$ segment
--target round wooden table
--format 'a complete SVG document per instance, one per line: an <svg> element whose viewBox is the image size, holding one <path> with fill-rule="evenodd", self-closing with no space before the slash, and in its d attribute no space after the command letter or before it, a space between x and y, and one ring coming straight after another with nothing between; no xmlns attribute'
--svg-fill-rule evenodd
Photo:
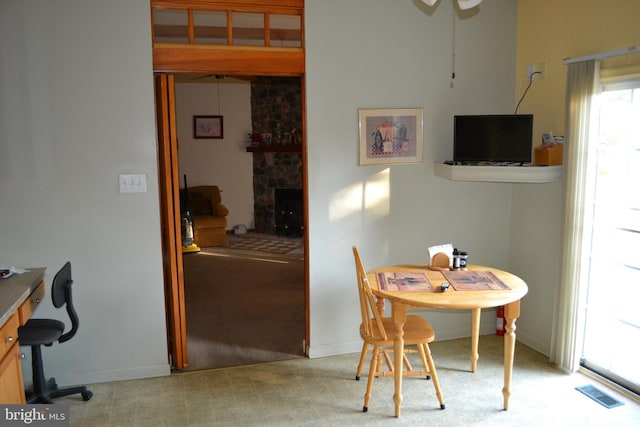
<svg viewBox="0 0 640 427"><path fill-rule="evenodd" d="M474 285L472 280L467 285L458 284L458 291L452 282L446 292L440 291L442 283L449 283L443 271L435 271L422 264L394 265L377 268L366 273L375 296L391 301L393 322L395 326L394 337L394 390L395 416L399 417L403 397L401 392L404 348L403 327L406 320L407 307L433 308L459 310L469 309L472 313L472 343L471 358L472 372L476 371L478 356L478 341L481 309L504 306L506 322L504 340L504 386L502 390L504 399L504 410L508 409L515 343L515 322L520 314L520 301L528 291L526 283L518 277L508 272L489 267L473 265L467 267L467 276L475 272L481 276L488 272L509 289L493 285L491 290L481 283ZM420 272L425 274L434 289L428 290L384 290L379 281L379 273L401 273L403 272Z"/></svg>

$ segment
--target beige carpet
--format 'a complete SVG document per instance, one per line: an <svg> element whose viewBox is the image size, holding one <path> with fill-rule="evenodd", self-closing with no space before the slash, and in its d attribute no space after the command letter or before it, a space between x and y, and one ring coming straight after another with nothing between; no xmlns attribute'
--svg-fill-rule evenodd
<svg viewBox="0 0 640 427"><path fill-rule="evenodd" d="M185 297L187 329L188 370L194 370L243 365L302 357L305 332L305 294L303 257L221 248L202 248L201 253L184 255Z"/></svg>
<svg viewBox="0 0 640 427"><path fill-rule="evenodd" d="M310 359L299 359L231 368L182 373L164 377L112 382L88 385L95 397L87 403L77 396L62 398L56 403L70 404L70 426L135 426L298 427L355 426L480 427L638 427L640 419L640 404L620 394L613 396L624 401L624 406L607 409L575 390L577 386L593 383L591 379L579 374L567 375L552 366L546 357L519 343L516 349L509 411L502 410L503 361L503 337L480 336L479 348L480 358L477 372L471 374L469 356L470 338L437 342L430 344L447 408L441 411L431 382L421 378L404 378L402 385L403 399L401 417L394 418L393 377L376 378L368 413L362 413L363 398L368 381L365 374L360 381L353 380L360 353ZM409 354L409 358L414 365L420 365L418 354Z"/></svg>

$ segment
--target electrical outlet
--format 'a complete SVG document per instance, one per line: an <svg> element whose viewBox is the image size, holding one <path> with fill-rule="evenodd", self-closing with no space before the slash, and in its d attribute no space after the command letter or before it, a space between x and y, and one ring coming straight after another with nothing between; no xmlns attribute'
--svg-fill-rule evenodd
<svg viewBox="0 0 640 427"><path fill-rule="evenodd" d="M533 64L529 64L527 68L527 79L531 80L532 78L532 76L535 71L535 65Z"/></svg>
<svg viewBox="0 0 640 427"><path fill-rule="evenodd" d="M540 74L534 74L534 79L537 80L542 80L545 78L546 70L546 64L544 63L540 63L535 66L536 70L534 70Z"/></svg>
<svg viewBox="0 0 640 427"><path fill-rule="evenodd" d="M545 72L546 64L544 63L540 63L536 64L529 64L527 68L527 79L532 80L543 80L545 76Z"/></svg>

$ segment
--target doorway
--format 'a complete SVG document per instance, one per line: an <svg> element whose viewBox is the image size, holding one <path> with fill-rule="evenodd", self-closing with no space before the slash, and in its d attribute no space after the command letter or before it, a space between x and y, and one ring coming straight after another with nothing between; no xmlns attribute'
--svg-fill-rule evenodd
<svg viewBox="0 0 640 427"><path fill-rule="evenodd" d="M591 190L592 216L585 221L585 229L590 228L591 233L585 231L586 247L590 247L584 338L581 360L581 365L640 395L640 374L636 360L640 338L640 316L637 309L637 302L640 298L640 254L637 249L640 244L640 193L635 186L640 180L640 129L637 124L637 119L640 115L640 79L630 79L603 85L603 91L599 98L600 113L599 134L595 139L597 146L593 171L595 184Z"/></svg>
<svg viewBox="0 0 640 427"><path fill-rule="evenodd" d="M304 0L276 0L264 3L249 4L245 2L230 3L224 0L214 0L203 2L151 0L153 71L168 79L168 90L156 91L158 120L161 202L162 211L163 257L165 268L165 291L167 306L167 326L171 364L178 370L188 366L184 309L184 290L181 247L176 247L175 230L180 228L178 198L179 190L175 106L173 87L173 76L188 73L240 76L298 76L301 80L301 104L302 115L299 151L302 157L302 188L304 192L303 207L308 206L305 161L305 111L304 82L305 68L304 25ZM305 353L308 353L310 329L309 324L308 257L304 257L305 321ZM306 211L303 220L306 232L307 216ZM305 253L309 253L307 245L305 238Z"/></svg>
<svg viewBox="0 0 640 427"><path fill-rule="evenodd" d="M293 257L220 247L203 247L200 253L183 255L184 288L188 358L187 370L214 368L303 357L306 353L306 293L304 251ZM249 144L247 132L253 129L282 128L289 132L290 124L281 125L275 118L282 117L273 102L250 92L263 93L264 81L287 80L298 86L297 93L301 92L301 79L297 77L281 77L217 76L203 75L177 75L175 88L179 176L188 176L188 186L217 185L222 191L222 202L229 209L227 231L231 234L238 225L251 232L260 224L263 228L259 231L267 237L282 239L272 225L264 229L264 225L273 223L274 209L272 181L287 187L296 186L302 194L302 150L284 153L268 152L251 152L245 148ZM224 131L222 139L195 139L193 133L193 116L211 114L221 117ZM279 99L297 98L287 93L274 96ZM265 118L261 108L266 102L270 116ZM293 118L291 105L282 108ZM301 128L301 112L295 127ZM229 242L242 237L230 235ZM280 167L283 160L290 167Z"/></svg>

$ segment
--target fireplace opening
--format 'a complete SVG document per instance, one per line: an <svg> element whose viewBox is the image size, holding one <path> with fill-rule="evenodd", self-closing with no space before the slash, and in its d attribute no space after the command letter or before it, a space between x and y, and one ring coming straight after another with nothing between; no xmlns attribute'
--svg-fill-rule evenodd
<svg viewBox="0 0 640 427"><path fill-rule="evenodd" d="M303 198L302 189L276 188L274 200L275 216L274 226L276 235L291 237L303 237Z"/></svg>

